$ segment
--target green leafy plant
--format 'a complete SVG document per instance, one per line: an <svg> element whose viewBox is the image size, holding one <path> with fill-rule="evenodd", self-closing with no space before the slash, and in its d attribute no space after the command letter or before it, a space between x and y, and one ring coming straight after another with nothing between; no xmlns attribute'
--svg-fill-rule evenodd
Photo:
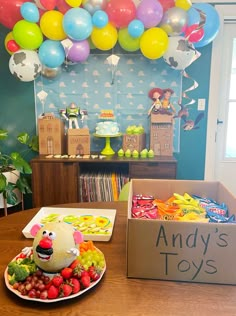
<svg viewBox="0 0 236 316"><path fill-rule="evenodd" d="M15 151L10 153L3 153L0 146L0 194L3 194L3 197L9 205L15 205L17 202L17 194L13 191L17 188L22 194L32 193L31 188L29 182L29 175L33 172L28 162L24 158L26 153L30 151L38 152L38 137L34 136L30 137L28 133L22 132L17 137L17 141L23 145L24 145L25 150L21 153ZM7 171L16 175L18 170L19 176L16 183L9 182L5 174ZM9 136L7 130L0 129L0 141L7 140Z"/></svg>

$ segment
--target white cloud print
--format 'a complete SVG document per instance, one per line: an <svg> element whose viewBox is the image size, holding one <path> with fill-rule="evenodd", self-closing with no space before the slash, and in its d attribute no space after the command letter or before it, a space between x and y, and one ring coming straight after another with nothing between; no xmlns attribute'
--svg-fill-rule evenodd
<svg viewBox="0 0 236 316"><path fill-rule="evenodd" d="M62 98L66 98L66 96L64 92L63 92L61 93L60 93L59 97Z"/></svg>
<svg viewBox="0 0 236 316"><path fill-rule="evenodd" d="M59 87L66 87L66 86L65 82L61 81L63 82L60 82Z"/></svg>

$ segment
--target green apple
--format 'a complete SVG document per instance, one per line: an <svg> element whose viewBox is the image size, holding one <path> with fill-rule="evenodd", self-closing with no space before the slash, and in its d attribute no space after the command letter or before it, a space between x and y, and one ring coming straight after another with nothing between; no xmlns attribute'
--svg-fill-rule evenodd
<svg viewBox="0 0 236 316"><path fill-rule="evenodd" d="M148 152L148 156L149 158L153 158L154 156L154 152L151 148Z"/></svg>
<svg viewBox="0 0 236 316"><path fill-rule="evenodd" d="M124 151L121 147L121 149L119 149L117 153L119 157L123 157L124 155Z"/></svg>
<svg viewBox="0 0 236 316"><path fill-rule="evenodd" d="M145 131L143 126L141 125L139 125L140 134L143 134Z"/></svg>
<svg viewBox="0 0 236 316"><path fill-rule="evenodd" d="M137 135L140 134L140 130L139 127L135 127L133 130L133 134Z"/></svg>
<svg viewBox="0 0 236 316"><path fill-rule="evenodd" d="M125 152L125 157L131 157L131 150L129 149L128 148Z"/></svg>
<svg viewBox="0 0 236 316"><path fill-rule="evenodd" d="M135 149L132 153L133 158L138 158L139 156L139 152L136 150Z"/></svg>
<svg viewBox="0 0 236 316"><path fill-rule="evenodd" d="M132 134L132 127L130 126L129 125L126 129L126 134Z"/></svg>
<svg viewBox="0 0 236 316"><path fill-rule="evenodd" d="M143 149L140 153L141 158L147 158L148 152L149 151L145 148L146 149Z"/></svg>

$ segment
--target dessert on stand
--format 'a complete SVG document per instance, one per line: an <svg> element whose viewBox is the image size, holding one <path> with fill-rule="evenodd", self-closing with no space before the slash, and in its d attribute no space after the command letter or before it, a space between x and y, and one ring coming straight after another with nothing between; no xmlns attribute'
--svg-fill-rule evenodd
<svg viewBox="0 0 236 316"><path fill-rule="evenodd" d="M120 133L118 124L115 120L115 118L114 114L112 110L101 110L101 112L99 116L99 118L101 121L97 123L96 128L96 132L95 130L94 136L100 138L105 138L105 146L101 152L102 155L107 155L107 156L115 154L115 151L112 149L111 144L111 138L119 137L123 134L121 133Z"/></svg>

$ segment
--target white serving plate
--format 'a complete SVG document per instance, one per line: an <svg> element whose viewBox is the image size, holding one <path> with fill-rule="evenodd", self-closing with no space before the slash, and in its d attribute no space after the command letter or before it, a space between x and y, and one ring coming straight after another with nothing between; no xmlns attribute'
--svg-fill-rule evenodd
<svg viewBox="0 0 236 316"><path fill-rule="evenodd" d="M26 238L35 238L31 235L30 231L33 225L38 224L43 226L43 222L47 221L48 217L52 217L52 213L58 215L55 221L64 221L64 217L72 216L73 219L88 215L93 217L95 219L99 217L103 217L108 218L110 222L108 226L104 228L104 230L101 229L97 232L91 232L91 229L87 230L87 232L83 230L85 226L77 226L75 221L70 223L77 229L80 230L84 237L84 240L101 241L109 241L112 235L114 225L115 221L116 211L115 209L103 209L69 208L46 207L42 207L38 212L32 219L25 227L22 232ZM94 229L100 229L96 225Z"/></svg>
<svg viewBox="0 0 236 316"><path fill-rule="evenodd" d="M60 301L65 300L72 299L81 295L88 291L98 284L101 280L106 270L106 263L105 266L102 271L99 279L95 281L91 282L90 286L89 287L79 291L78 293L69 295L70 296L65 297L61 297L54 299L45 299L35 298L31 298L26 295L22 295L19 291L15 289L9 284L8 277L8 268L5 269L4 276L5 283L8 289L16 295L22 299L30 301L35 301L45 303L51 303ZM52 274L51 272L50 276L51 278L56 274ZM15 259L18 255L17 256L11 261L15 260ZM95 249L99 250L98 248Z"/></svg>

